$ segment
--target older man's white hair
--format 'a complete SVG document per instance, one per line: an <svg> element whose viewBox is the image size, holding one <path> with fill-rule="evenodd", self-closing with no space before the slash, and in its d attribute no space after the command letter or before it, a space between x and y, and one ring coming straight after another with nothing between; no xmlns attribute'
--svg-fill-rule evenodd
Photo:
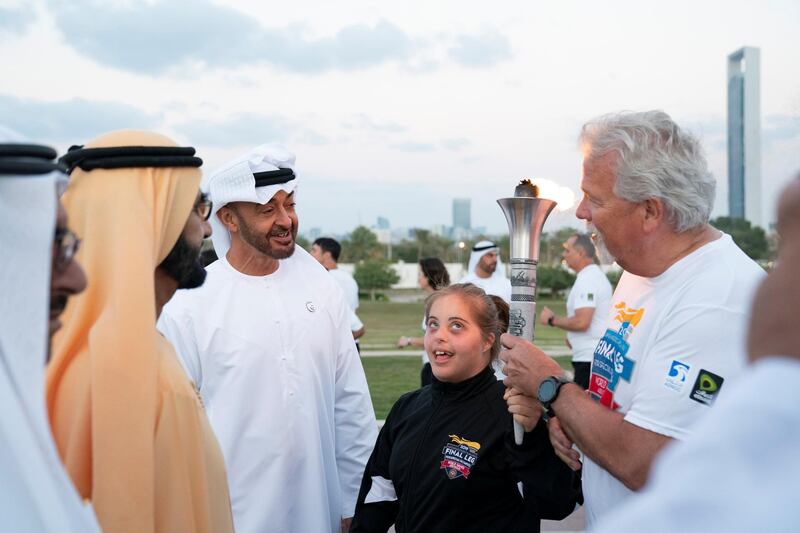
<svg viewBox="0 0 800 533"><path fill-rule="evenodd" d="M672 229L679 233L698 227L708 222L715 198L716 182L708 167L704 152L697 138L681 128L663 111L656 110L644 112L624 112L604 115L587 122L583 127L579 138L587 159L594 159L613 152L618 154L614 193L622 199L632 202L640 202L653 198L661 199L665 204Z"/></svg>

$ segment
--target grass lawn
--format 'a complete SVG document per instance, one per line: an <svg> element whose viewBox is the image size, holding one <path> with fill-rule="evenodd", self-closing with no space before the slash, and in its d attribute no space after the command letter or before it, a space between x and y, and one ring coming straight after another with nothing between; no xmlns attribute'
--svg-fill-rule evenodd
<svg viewBox="0 0 800 533"><path fill-rule="evenodd" d="M423 333L421 328L424 310L423 302L406 303L361 301L357 314L364 324L367 332L361 340L361 350L382 350L395 349L397 340L401 336L421 337ZM564 346L565 334L563 330L546 326L536 325L536 339L539 344ZM563 316L565 312L565 303L563 299L541 298L537 303L538 310L545 306L550 307L555 313Z"/></svg>

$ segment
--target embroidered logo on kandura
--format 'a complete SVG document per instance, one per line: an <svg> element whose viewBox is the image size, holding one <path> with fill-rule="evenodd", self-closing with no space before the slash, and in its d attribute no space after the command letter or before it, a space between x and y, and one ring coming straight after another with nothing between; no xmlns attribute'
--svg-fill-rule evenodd
<svg viewBox="0 0 800 533"><path fill-rule="evenodd" d="M468 478L472 467L475 465L481 445L476 442L464 439L457 435L449 435L450 441L444 447L442 452L443 458L440 464L440 469L443 469L449 479L455 479L461 477Z"/></svg>
<svg viewBox="0 0 800 533"><path fill-rule="evenodd" d="M690 393L690 398L705 405L712 406L718 395L724 381L724 378L704 369L701 369Z"/></svg>
<svg viewBox="0 0 800 533"><path fill-rule="evenodd" d="M313 302L309 301L305 304L307 310L312 313L316 311L316 306Z"/></svg>
<svg viewBox="0 0 800 533"><path fill-rule="evenodd" d="M691 365L678 360L672 360L665 379L664 384L665 387L675 392L682 392L687 381L689 373L691 369Z"/></svg>

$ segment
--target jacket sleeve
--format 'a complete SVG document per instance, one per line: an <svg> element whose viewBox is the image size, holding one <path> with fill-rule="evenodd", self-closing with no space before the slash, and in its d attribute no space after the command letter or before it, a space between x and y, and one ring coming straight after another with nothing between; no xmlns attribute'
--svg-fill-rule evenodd
<svg viewBox="0 0 800 533"><path fill-rule="evenodd" d="M523 495L526 506L533 506L540 519L560 520L572 513L577 503L582 502L580 474L572 471L555 453L550 442L546 422L542 418L532 431L525 434L522 445L517 446L514 441L513 427L510 422L506 435L506 447L510 457L511 468L515 478L523 483Z"/></svg>
<svg viewBox="0 0 800 533"><path fill-rule="evenodd" d="M375 446L366 466L362 480L350 533L385 533L395 522L399 509L399 502L389 470L392 448L391 427L395 412L402 399L395 404L378 436Z"/></svg>

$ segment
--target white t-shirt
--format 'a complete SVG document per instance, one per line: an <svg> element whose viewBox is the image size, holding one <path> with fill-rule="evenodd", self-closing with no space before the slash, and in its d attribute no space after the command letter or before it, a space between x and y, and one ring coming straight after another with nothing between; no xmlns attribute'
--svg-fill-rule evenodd
<svg viewBox="0 0 800 533"><path fill-rule="evenodd" d="M722 532L743 531L796 532L800 523L800 507L796 503L800 487L800 389L796 385L800 380L800 360L770 356L747 368L745 375L719 399L713 410L688 440L671 444L656 460L648 486L602 520L595 531L599 533L646 531L650 533L694 531Z"/></svg>
<svg viewBox="0 0 800 533"><path fill-rule="evenodd" d="M358 291L359 292L357 283L349 273L337 268L328 271L342 290L350 311L348 315L348 319L351 331L356 332L363 328L363 324L355 312L359 305ZM355 342L358 344L358 338Z"/></svg>
<svg viewBox="0 0 800 533"><path fill-rule="evenodd" d="M334 278L344 293L345 299L352 310L355 311L359 308L359 288L357 283L351 275L340 268L336 268L328 271Z"/></svg>
<svg viewBox="0 0 800 533"><path fill-rule="evenodd" d="M627 422L674 439L684 439L690 435L693 427L710 409L717 396L726 392L745 365L744 349L748 315L752 294L765 273L737 247L728 234L684 257L659 276L648 279L624 272L612 299L612 309L607 330L595 349L589 390L591 397L607 407L624 414ZM601 515L616 507L632 494L622 483L587 457L583 469L583 483L587 521L591 525Z"/></svg>
<svg viewBox="0 0 800 533"><path fill-rule="evenodd" d="M590 264L578 272L576 279L567 299L566 305L568 318L574 316L576 309L587 308L595 308L589 328L585 331L577 332L567 331L566 336L572 348L572 361L577 362L592 362L594 349L605 330L610 308L612 289L610 282L600 268L594 264Z"/></svg>

